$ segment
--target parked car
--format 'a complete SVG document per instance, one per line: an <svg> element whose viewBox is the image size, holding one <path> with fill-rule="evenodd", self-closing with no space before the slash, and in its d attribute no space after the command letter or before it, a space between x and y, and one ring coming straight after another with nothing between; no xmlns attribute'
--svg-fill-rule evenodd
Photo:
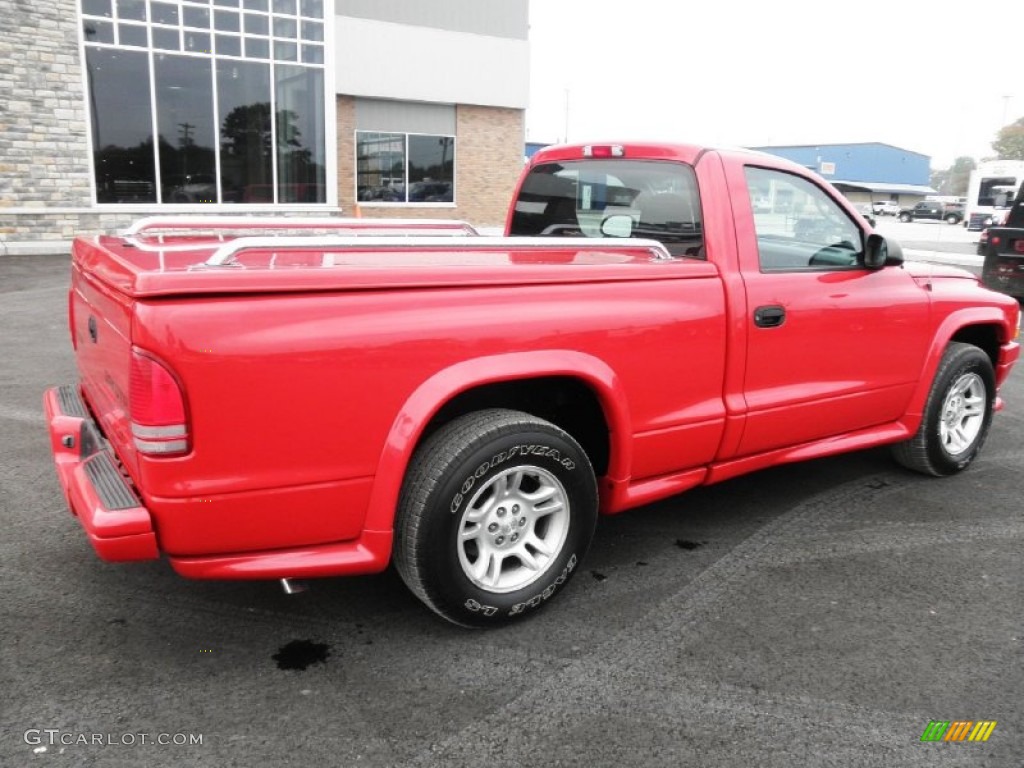
<svg viewBox="0 0 1024 768"><path fill-rule="evenodd" d="M897 202L889 200L891 201L876 201L871 204L872 212L877 215L883 216L886 215L897 216L900 212L900 207Z"/></svg>
<svg viewBox="0 0 1024 768"><path fill-rule="evenodd" d="M876 222L872 204L868 203L858 203L853 206L869 223L873 228L876 224Z"/></svg>
<svg viewBox="0 0 1024 768"><path fill-rule="evenodd" d="M899 213L899 220L904 223L919 220L928 220L945 221L952 226L958 224L963 220L964 214L963 207L956 204L949 204L936 201L921 201L911 208L902 208Z"/></svg>

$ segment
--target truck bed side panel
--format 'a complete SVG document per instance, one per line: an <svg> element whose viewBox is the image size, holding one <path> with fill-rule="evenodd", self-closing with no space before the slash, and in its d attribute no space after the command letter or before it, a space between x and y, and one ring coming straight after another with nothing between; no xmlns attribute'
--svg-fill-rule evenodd
<svg viewBox="0 0 1024 768"><path fill-rule="evenodd" d="M180 555L282 546L282 519L288 519L289 545L336 540L359 532L366 506L358 502L374 475L395 416L420 383L436 373L465 360L530 350L574 350L600 358L620 376L630 409L631 435L617 437L631 451L637 438L631 476L641 478L708 463L717 451L724 412L721 395L725 350L723 293L718 279L700 278L493 288L246 296L140 301L137 310L137 344L171 361L189 396L195 451L181 460L142 459L143 483L164 547L169 540ZM232 535L231 526L203 526L196 521L200 502L214 515L221 501L231 498L235 520L245 523L245 535ZM344 490L351 503L331 510L327 493L304 505L301 490L333 486ZM238 495L257 490L255 486L296 491L285 506L272 493L238 506ZM685 273L685 265L666 264L666 277Z"/></svg>

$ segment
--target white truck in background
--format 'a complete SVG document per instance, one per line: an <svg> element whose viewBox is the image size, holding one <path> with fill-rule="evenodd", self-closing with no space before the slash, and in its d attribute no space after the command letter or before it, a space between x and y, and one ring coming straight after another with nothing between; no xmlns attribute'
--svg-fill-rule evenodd
<svg viewBox="0 0 1024 768"><path fill-rule="evenodd" d="M969 230L979 231L999 223L1001 219L1010 208L1024 180L1024 161L1004 160L982 161L976 170L972 171L969 181L964 224Z"/></svg>

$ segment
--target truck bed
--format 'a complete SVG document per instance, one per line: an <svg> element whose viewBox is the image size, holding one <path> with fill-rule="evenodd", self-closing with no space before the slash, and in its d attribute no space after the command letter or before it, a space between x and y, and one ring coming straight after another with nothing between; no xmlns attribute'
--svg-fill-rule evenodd
<svg viewBox="0 0 1024 768"><path fill-rule="evenodd" d="M223 241L216 237L164 236L157 238L104 236L76 241L72 255L76 265L130 298L178 295L419 288L476 285L496 285L650 279L666 277L665 263L677 264L657 241L631 240L620 243L584 238L534 238L415 236L305 236L283 238L245 237ZM688 269L672 271L676 277L706 277L717 273L714 267L704 262L687 261Z"/></svg>

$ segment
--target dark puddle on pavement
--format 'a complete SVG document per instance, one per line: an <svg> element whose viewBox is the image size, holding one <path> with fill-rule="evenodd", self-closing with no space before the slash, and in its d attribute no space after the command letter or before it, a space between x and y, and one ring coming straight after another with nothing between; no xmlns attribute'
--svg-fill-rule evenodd
<svg viewBox="0 0 1024 768"><path fill-rule="evenodd" d="M688 551L697 549L707 542L698 542L682 539L677 539L675 542L676 546L680 548Z"/></svg>
<svg viewBox="0 0 1024 768"><path fill-rule="evenodd" d="M327 659L331 654L330 646L323 643L317 643L307 640L293 640L280 648L272 657L277 663L278 668L282 670L290 670L303 671L313 664L326 663Z"/></svg>

